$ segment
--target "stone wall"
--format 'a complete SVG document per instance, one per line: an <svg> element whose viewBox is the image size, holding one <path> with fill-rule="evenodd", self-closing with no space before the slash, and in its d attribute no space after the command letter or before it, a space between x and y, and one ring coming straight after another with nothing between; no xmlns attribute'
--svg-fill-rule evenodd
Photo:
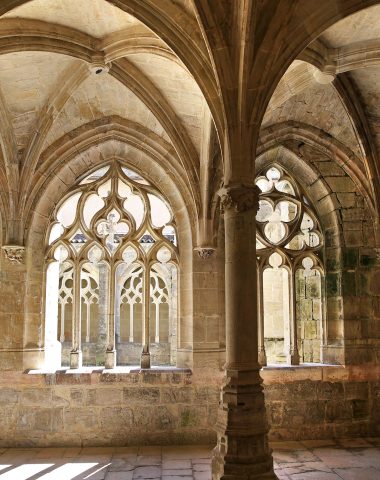
<svg viewBox="0 0 380 480"><path fill-rule="evenodd" d="M99 370L92 373L25 374L13 372L3 372L0 376L0 446L53 446L159 444L206 444L214 441L213 426L215 422L216 407L218 399L218 388L210 377L200 384L195 384L191 372L186 370L141 372L137 370L130 373L103 373Z"/></svg>
<svg viewBox="0 0 380 480"><path fill-rule="evenodd" d="M71 373L63 371L53 374L6 372L0 373L0 447L11 446L78 446L150 444L211 444L215 442L214 428L222 373L212 370L192 373L188 370L156 370L142 372L136 369L128 373L115 371L108 373L93 369L91 373ZM380 434L380 368L374 368L369 372L363 367L283 367L263 369L262 374L264 378L268 417L271 427L270 438L274 440L313 439Z"/></svg>
<svg viewBox="0 0 380 480"><path fill-rule="evenodd" d="M364 367L354 367L350 368L338 367L318 367L294 369L290 367L278 369L266 369L263 373L265 380L265 395L268 419L271 429L269 437L272 440L293 440L335 438L378 435L380 431L379 423L380 415L380 384L379 369L375 369L372 376L367 375Z"/></svg>

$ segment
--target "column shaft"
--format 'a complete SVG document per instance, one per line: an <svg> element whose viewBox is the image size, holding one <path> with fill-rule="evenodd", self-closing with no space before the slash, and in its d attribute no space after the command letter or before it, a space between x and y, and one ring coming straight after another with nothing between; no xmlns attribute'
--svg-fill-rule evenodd
<svg viewBox="0 0 380 480"><path fill-rule="evenodd" d="M214 451L213 462L213 480L236 480L275 479L271 454L267 440L267 424L264 397L261 384L260 369L258 362L258 316L256 292L257 283L256 262L256 247L255 216L258 205L258 189L253 185L233 185L222 189L220 193L222 206L224 210L225 233L226 321L226 381L222 390L217 425L218 443Z"/></svg>
<svg viewBox="0 0 380 480"><path fill-rule="evenodd" d="M105 366L107 368L114 368L116 365L115 333L115 275L114 266L112 262L110 267L109 290L107 318L107 344Z"/></svg>
<svg viewBox="0 0 380 480"><path fill-rule="evenodd" d="M81 334L81 267L78 265L74 266L73 283L73 293L72 326L72 349L70 353L70 368L82 368Z"/></svg>
<svg viewBox="0 0 380 480"><path fill-rule="evenodd" d="M150 368L150 362L149 339L149 334L150 306L150 269L148 265L144 268L144 275L143 290L144 294L143 299L143 319L142 340L143 348L141 356L141 368Z"/></svg>

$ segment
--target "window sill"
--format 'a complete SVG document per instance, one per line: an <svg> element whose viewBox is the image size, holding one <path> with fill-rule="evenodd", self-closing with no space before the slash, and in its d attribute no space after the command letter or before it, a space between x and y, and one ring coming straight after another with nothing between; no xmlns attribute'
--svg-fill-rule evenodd
<svg viewBox="0 0 380 480"><path fill-rule="evenodd" d="M107 369L103 366L95 367L88 366L77 369L72 369L68 367L63 367L59 369L51 370L46 368L30 370L24 372L30 375L34 375L38 374L41 375L60 374L65 375L76 374L74 375L83 374L125 374L148 373L157 373L155 374L164 373L191 373L191 369L187 368L181 368L173 366L153 366L147 369L144 369L139 366L118 366L112 369Z"/></svg>
<svg viewBox="0 0 380 480"><path fill-rule="evenodd" d="M330 367L337 368L345 368L345 365L335 364L313 363L302 363L298 365L282 364L269 364L261 368L264 370L279 369L287 370L285 369L299 369L306 368L306 369L326 367L328 368Z"/></svg>

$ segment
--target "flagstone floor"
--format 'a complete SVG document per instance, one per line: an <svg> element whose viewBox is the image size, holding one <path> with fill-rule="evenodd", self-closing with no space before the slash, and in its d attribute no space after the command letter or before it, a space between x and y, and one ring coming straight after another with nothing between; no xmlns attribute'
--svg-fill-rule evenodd
<svg viewBox="0 0 380 480"><path fill-rule="evenodd" d="M118 447L58 448L0 449L0 480L183 480L211 480L211 469L210 464L211 446L172 446L170 447ZM380 480L380 438L290 442L278 442L272 443L275 471L280 480Z"/></svg>

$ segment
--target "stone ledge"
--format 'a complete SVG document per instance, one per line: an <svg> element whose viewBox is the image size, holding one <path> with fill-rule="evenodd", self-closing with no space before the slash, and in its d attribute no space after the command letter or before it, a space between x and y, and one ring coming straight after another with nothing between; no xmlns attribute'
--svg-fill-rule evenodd
<svg viewBox="0 0 380 480"><path fill-rule="evenodd" d="M211 385L219 385L223 380L223 372L219 371L211 372L207 370L197 369L193 371L191 369L170 367L165 368L157 367L150 369L141 369L137 367L118 367L114 369L106 369L102 367L85 367L79 370L62 369L54 372L39 370L30 370L25 372L17 371L0 371L0 386L20 385L92 385L104 386L115 383L138 386L147 384L186 385L201 383L205 382ZM324 365L276 366L265 367L260 371L265 385L280 384L304 381L327 382L356 381L380 381L380 365L370 365L352 366Z"/></svg>
<svg viewBox="0 0 380 480"><path fill-rule="evenodd" d="M305 364L307 365L288 366L290 365L265 367L260 371L265 385L286 383L304 381L308 380L313 381L337 382L344 381L380 381L380 365L366 364L354 366L332 365L315 365Z"/></svg>

